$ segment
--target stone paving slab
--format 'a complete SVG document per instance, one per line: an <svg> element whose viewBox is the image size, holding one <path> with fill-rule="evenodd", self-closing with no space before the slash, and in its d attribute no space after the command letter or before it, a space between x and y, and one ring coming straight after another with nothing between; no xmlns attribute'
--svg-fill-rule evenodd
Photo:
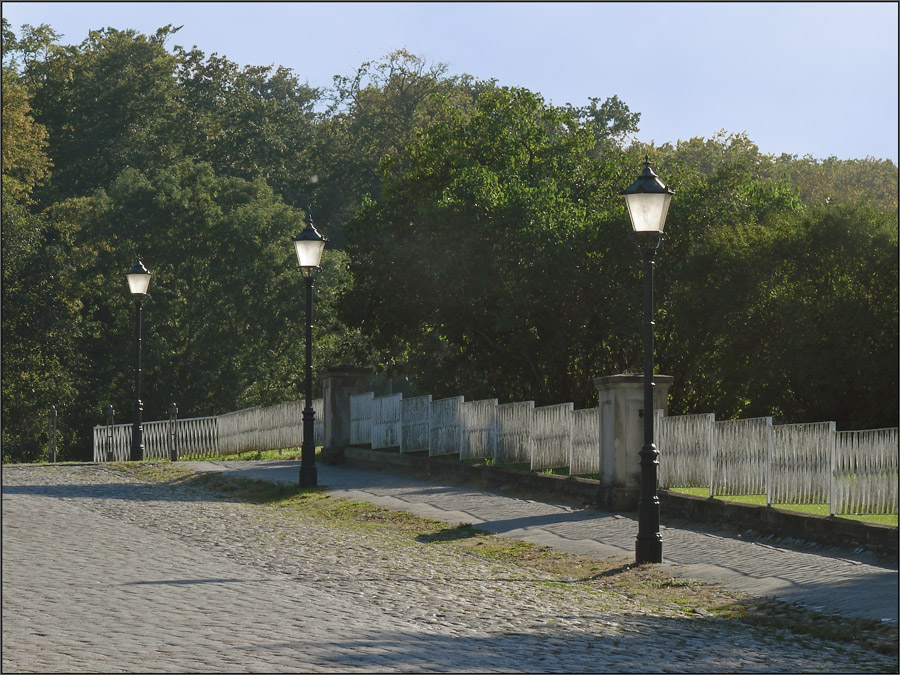
<svg viewBox="0 0 900 675"><path fill-rule="evenodd" d="M561 585L539 571L490 562L449 547L412 543L387 529L371 532L339 527L276 508L231 501L184 485L150 484L102 465L4 466L2 476L2 672L588 672L896 672L898 656L884 656L860 648L719 620L685 615L678 607L650 610L626 594ZM368 477L334 467L322 467L319 481L332 483L335 494L381 496L413 504L445 495L467 517L491 516L479 508L477 494L463 499L455 487L411 485L387 474ZM576 527L551 505L516 500L544 521L532 529L524 512L490 494L489 506L507 511L482 523L499 522L504 532L539 530L563 523ZM298 464L206 466L206 469L296 481ZM558 539L571 542L574 529Z"/></svg>
<svg viewBox="0 0 900 675"><path fill-rule="evenodd" d="M722 584L726 588L797 603L828 613L898 622L898 568L896 562L872 552L814 545L772 543L771 538L741 538L677 520L677 524L662 525L664 563L675 576ZM453 524L469 523L487 531L578 554L605 557L622 556L624 560L633 560L637 520L632 516L508 496L496 491L484 491L354 466L317 464L320 485L328 486L332 494L438 519ZM295 461L242 462L183 462L195 470L228 471L250 478L293 484L298 482L299 463Z"/></svg>

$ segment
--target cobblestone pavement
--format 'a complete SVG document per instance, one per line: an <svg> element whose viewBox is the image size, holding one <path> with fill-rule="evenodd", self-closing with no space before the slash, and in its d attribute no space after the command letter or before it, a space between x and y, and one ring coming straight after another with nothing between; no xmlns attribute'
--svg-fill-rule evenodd
<svg viewBox="0 0 900 675"><path fill-rule="evenodd" d="M335 527L278 509L228 501L184 486L146 483L101 465L59 466L5 466L2 475L2 668L4 672L796 672L881 672L896 669L897 660L847 645L836 645L714 619L685 617L678 610L650 612L626 595L551 584L541 572L485 561L454 549L411 543L391 535Z"/></svg>
<svg viewBox="0 0 900 675"><path fill-rule="evenodd" d="M662 517L663 558L674 576L716 583L757 596L774 597L828 613L898 622L898 569L896 560L867 551L843 549L793 541L781 541L751 533L739 533ZM329 486L333 494L410 512L455 524L470 523L488 531L577 554L607 558L621 555L625 561L633 561L637 520L632 516L524 499L432 481L427 482L387 471L375 471L343 465L333 466L318 464L319 484ZM246 477L293 484L298 482L298 462L218 462L185 463L198 470L235 472Z"/></svg>

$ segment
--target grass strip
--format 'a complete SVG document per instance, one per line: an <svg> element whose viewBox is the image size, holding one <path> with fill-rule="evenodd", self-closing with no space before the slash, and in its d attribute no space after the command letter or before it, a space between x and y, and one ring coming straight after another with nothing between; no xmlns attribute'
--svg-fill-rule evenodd
<svg viewBox="0 0 900 675"><path fill-rule="evenodd" d="M197 460L233 461L286 460L300 460L301 448L287 448L282 450L252 451L215 457L203 456L181 456L182 461ZM898 526L898 514L837 514L836 517L888 525ZM829 508L827 504L773 504L777 508L821 515L829 515ZM718 495L714 498L733 502L765 505L765 495ZM708 488L698 488L678 487L669 489L673 492L708 497ZM530 471L530 462L507 464L502 468ZM494 466L493 459L460 460L466 464ZM541 473L567 476L569 473L567 468L541 470ZM582 475L581 478L599 479L599 474ZM321 447L317 447L317 462L321 451Z"/></svg>
<svg viewBox="0 0 900 675"><path fill-rule="evenodd" d="M898 514L836 514L836 517L888 525L898 526ZM795 504L773 504L773 507L782 509L828 516L829 512L829 504ZM757 495L718 495L713 498L739 503L745 503L765 506L767 497L763 494ZM708 497L709 489L705 487L694 488L688 487L680 487L676 488L669 488L671 492L687 494L695 496Z"/></svg>
<svg viewBox="0 0 900 675"><path fill-rule="evenodd" d="M297 447L274 450L254 450L224 455L217 456L205 454L201 455L183 455L178 458L182 461L249 461L272 460L299 460L301 457L301 448ZM320 460L321 446L316 448L316 460Z"/></svg>

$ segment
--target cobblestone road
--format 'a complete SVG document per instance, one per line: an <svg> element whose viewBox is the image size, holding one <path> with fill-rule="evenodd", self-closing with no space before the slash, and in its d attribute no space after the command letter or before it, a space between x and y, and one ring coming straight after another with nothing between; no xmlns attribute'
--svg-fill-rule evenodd
<svg viewBox="0 0 900 675"><path fill-rule="evenodd" d="M453 549L408 543L392 536L332 527L270 508L226 501L185 487L147 484L103 466L20 466L3 468L2 569L2 667L4 672L869 672L896 669L896 660L849 646L837 646L810 639L798 641L786 633L751 629L724 621L648 612L627 596L548 584L540 572L485 562Z"/></svg>
<svg viewBox="0 0 900 675"><path fill-rule="evenodd" d="M797 542L780 542L769 536L731 530L663 517L662 526L664 565L675 576L722 584L729 589L794 602L827 613L898 622L898 573L896 559L866 551ZM327 485L333 494L437 519L453 524L470 523L488 531L568 552L602 558L621 557L626 563L633 560L637 520L632 514L617 514L508 496L499 491L485 491L347 465L319 465L319 485ZM217 462L184 462L194 470L226 471L245 477L297 485L298 462Z"/></svg>

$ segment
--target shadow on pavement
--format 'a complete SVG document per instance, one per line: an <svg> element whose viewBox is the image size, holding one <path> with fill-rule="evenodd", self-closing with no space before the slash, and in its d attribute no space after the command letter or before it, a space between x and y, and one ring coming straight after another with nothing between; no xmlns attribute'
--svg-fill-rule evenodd
<svg viewBox="0 0 900 675"><path fill-rule="evenodd" d="M548 614L540 624L529 626L526 631L497 631L488 635L468 634L458 636L419 631L374 631L313 648L307 640L236 646L234 650L259 652L292 649L305 653L307 664L345 672L358 670L404 672L646 672L802 672L810 670L811 658L815 658L815 670L826 670L832 661L837 673L846 668L848 657L839 652L814 654L801 640L787 639L784 633L726 634L736 628L715 617L677 618L601 614L572 616ZM881 656L860 650L859 654L872 666L896 667L896 652ZM438 611L431 617L414 621L424 628L443 619Z"/></svg>

